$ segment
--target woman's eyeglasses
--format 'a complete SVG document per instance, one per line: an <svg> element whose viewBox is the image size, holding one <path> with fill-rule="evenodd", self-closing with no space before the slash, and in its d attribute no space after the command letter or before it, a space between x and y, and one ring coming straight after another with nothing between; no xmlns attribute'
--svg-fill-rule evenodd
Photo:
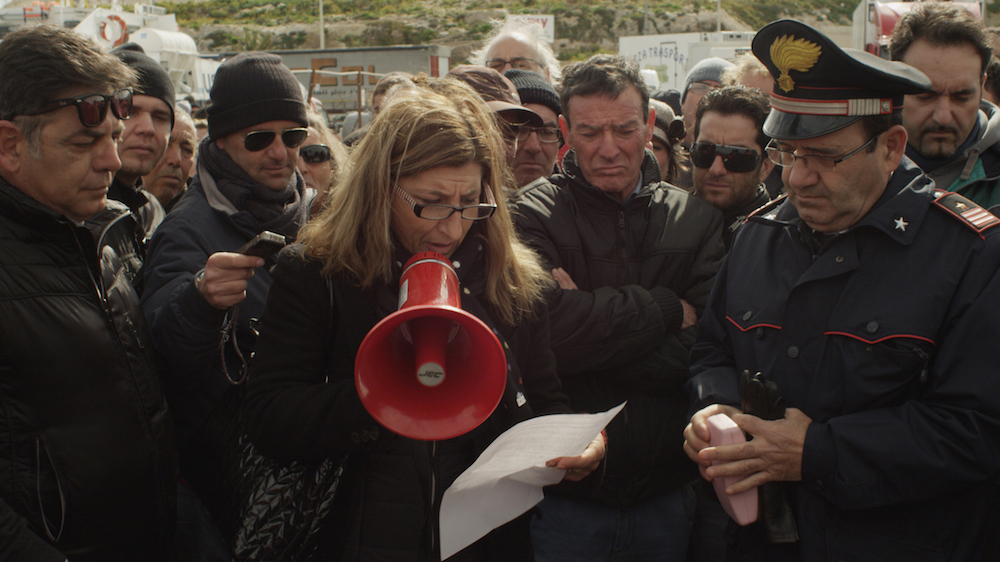
<svg viewBox="0 0 1000 562"><path fill-rule="evenodd" d="M483 203L458 207L444 204L419 204L408 194L397 185L394 188L394 193L410 206L416 216L422 218L432 220L442 220L451 216L454 212L458 211L463 219L472 220L482 220L491 217L497 206L490 189L484 186L483 190L486 194L487 203Z"/></svg>
<svg viewBox="0 0 1000 562"><path fill-rule="evenodd" d="M299 154L303 161L310 164L316 164L326 162L331 159L331 151L328 146L319 144L300 147Z"/></svg>
<svg viewBox="0 0 1000 562"><path fill-rule="evenodd" d="M276 135L280 134L283 144L288 148L295 148L301 145L305 141L308 136L308 129L300 127L286 129L279 131L268 130L252 131L243 138L244 146L248 152L257 152L265 149L273 143Z"/></svg>
<svg viewBox="0 0 1000 562"><path fill-rule="evenodd" d="M696 142L691 147L690 153L691 161L696 167L706 169L712 166L717 155L722 158L722 162L726 170L733 173L744 173L754 171L762 159L760 153L751 148L721 145L704 142Z"/></svg>
<svg viewBox="0 0 1000 562"><path fill-rule="evenodd" d="M109 95L99 94L88 94L75 97L56 100L44 106L35 112L26 115L38 115L71 105L75 105L80 123L86 127L96 127L105 121L109 106L114 115L118 118L124 120L130 118L133 94L131 89L120 89Z"/></svg>

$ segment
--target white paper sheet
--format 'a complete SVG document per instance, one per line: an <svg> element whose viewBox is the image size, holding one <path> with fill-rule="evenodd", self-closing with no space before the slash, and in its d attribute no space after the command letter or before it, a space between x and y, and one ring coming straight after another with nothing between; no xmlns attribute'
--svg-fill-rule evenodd
<svg viewBox="0 0 1000 562"><path fill-rule="evenodd" d="M500 435L479 457L444 493L440 510L440 535L442 560L446 559L502 525L529 510L543 498L542 487L562 481L565 470L546 467L545 462L554 458L580 455L586 447L621 410L626 404L622 404L608 411L597 414L557 414L538 417L521 422Z"/></svg>

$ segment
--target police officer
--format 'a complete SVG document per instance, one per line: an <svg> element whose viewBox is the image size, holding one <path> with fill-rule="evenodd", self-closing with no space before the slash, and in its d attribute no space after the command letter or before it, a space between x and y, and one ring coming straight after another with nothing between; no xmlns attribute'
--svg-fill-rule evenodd
<svg viewBox="0 0 1000 562"><path fill-rule="evenodd" d="M718 279L693 348L690 389L696 411L685 431L685 449L706 479L745 474L725 490L731 494L758 487L762 500L778 497L776 514L762 510L758 521L731 534L730 554L738 560L983 560L1000 471L1000 349L995 338L1000 329L1000 222L965 197L936 191L934 185L904 154L908 137L899 119L904 95L927 91L932 83L917 70L858 51L838 49L828 38L800 22L785 20L769 24L754 37L753 51L777 80L764 130L772 139L767 155L781 167L789 195L764 207L745 224ZM708 415L727 413L753 440L751 445L709 447ZM741 397L741 373L761 373L771 388L749 378Z"/></svg>

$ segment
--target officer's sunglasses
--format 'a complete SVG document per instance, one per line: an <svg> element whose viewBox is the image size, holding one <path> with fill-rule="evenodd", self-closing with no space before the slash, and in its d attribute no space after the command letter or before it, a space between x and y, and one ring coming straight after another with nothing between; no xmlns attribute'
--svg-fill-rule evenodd
<svg viewBox="0 0 1000 562"><path fill-rule="evenodd" d="M690 153L691 161L696 167L706 169L712 166L717 155L722 158L722 162L726 170L733 173L743 173L750 172L756 169L761 160L761 155L755 150L750 148L722 145L704 142L697 142L691 145Z"/></svg>
<svg viewBox="0 0 1000 562"><path fill-rule="evenodd" d="M245 149L250 152L257 152L265 149L273 143L276 135L280 134L283 144L288 148L294 148L298 147L305 141L308 136L308 129L300 127L298 128L292 128L279 131L268 130L252 131L246 135L243 139Z"/></svg>
<svg viewBox="0 0 1000 562"><path fill-rule="evenodd" d="M133 99L132 89L120 89L109 95L93 93L70 98L55 100L36 111L25 115L38 115L71 105L76 107L80 123L86 127L96 127L105 121L109 106L114 115L118 118L124 120L130 117Z"/></svg>
<svg viewBox="0 0 1000 562"><path fill-rule="evenodd" d="M331 159L331 151L328 146L320 144L315 144L301 147L299 153L304 162L311 164L316 164L326 162Z"/></svg>

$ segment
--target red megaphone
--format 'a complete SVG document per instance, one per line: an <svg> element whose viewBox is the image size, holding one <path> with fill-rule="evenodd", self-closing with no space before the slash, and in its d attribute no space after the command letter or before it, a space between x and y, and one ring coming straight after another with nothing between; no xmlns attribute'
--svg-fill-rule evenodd
<svg viewBox="0 0 1000 562"><path fill-rule="evenodd" d="M436 252L421 252L407 260L400 280L399 310L380 321L366 336L358 350L355 363L355 380L358 393L365 408L381 425L398 434L418 440L445 440L464 434L477 427L491 415L498 405L506 386L507 364L503 348L493 331L478 318L462 310L457 274L446 257Z"/></svg>

